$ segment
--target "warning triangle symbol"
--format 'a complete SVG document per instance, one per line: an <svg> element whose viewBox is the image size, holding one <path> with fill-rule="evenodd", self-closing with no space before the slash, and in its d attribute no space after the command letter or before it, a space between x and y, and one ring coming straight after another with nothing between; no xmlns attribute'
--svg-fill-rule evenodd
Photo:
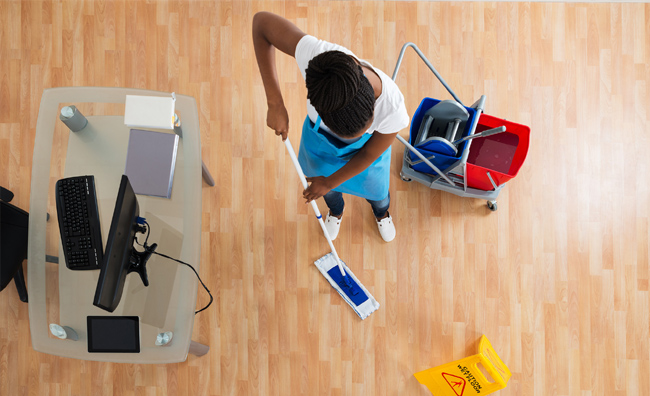
<svg viewBox="0 0 650 396"><path fill-rule="evenodd" d="M442 376L449 385L457 396L463 396L464 388L465 390L466 381L464 378L454 375L442 372Z"/></svg>

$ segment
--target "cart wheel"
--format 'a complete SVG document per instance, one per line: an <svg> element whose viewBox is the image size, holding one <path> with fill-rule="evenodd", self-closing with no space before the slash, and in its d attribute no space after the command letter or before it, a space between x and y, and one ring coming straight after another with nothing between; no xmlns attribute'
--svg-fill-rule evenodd
<svg viewBox="0 0 650 396"><path fill-rule="evenodd" d="M413 180L405 176L404 175L402 172L400 172L400 176L403 181L407 182L411 182Z"/></svg>
<svg viewBox="0 0 650 396"><path fill-rule="evenodd" d="M487 205L490 210L492 211L496 211L497 209L497 202L495 201L487 201Z"/></svg>

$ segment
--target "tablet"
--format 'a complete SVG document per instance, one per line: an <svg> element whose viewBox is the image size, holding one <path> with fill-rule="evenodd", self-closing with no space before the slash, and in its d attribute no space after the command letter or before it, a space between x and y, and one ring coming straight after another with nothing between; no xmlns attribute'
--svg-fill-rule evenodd
<svg viewBox="0 0 650 396"><path fill-rule="evenodd" d="M140 353L139 317L135 316L87 316L87 323L88 345L88 352L105 353Z"/></svg>

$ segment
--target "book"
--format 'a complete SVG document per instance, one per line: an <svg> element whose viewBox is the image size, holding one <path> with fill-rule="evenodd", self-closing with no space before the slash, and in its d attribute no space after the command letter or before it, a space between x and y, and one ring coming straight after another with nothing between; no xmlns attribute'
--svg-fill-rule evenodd
<svg viewBox="0 0 650 396"><path fill-rule="evenodd" d="M137 129L131 129L129 139L125 171L136 194L170 198L172 189L179 137L174 133L168 133Z"/></svg>

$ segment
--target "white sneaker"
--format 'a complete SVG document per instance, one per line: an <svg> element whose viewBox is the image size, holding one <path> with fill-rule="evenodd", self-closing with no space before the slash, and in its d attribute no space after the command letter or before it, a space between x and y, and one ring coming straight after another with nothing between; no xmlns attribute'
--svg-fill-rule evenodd
<svg viewBox="0 0 650 396"><path fill-rule="evenodd" d="M389 242L393 240L396 235L396 230L390 214L388 216L377 222L378 228L381 236L385 242Z"/></svg>
<svg viewBox="0 0 650 396"><path fill-rule="evenodd" d="M342 220L338 218L330 215L329 211L328 213L325 220L325 225L329 235L332 241L336 239L339 233L341 221Z"/></svg>

